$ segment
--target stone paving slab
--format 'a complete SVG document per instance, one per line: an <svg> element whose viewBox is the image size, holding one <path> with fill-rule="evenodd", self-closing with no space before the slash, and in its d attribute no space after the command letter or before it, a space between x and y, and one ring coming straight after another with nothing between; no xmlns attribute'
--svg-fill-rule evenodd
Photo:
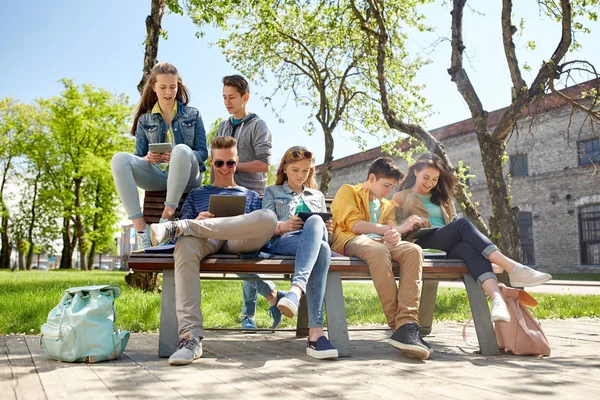
<svg viewBox="0 0 600 400"><path fill-rule="evenodd" d="M579 319L574 320L544 320L543 325L552 347L552 356L543 359L508 355L484 356L474 353L478 347L464 343L461 336L462 324L451 322L436 323L428 340L436 351L427 362L408 358L386 343L390 331L350 331L352 357L328 361L315 360L305 355L305 339L297 339L289 332L247 334L227 332L209 332L204 340L204 357L189 366L170 367L165 359L157 358L158 334L133 334L126 351L118 360L89 365L61 363L47 359L39 348L37 336L0 336L0 399L143 399L150 398L173 399L185 398L196 399L279 398L299 399L326 397L354 399L528 399L583 399L600 397L600 319ZM470 340L477 341L472 326L468 329Z"/></svg>

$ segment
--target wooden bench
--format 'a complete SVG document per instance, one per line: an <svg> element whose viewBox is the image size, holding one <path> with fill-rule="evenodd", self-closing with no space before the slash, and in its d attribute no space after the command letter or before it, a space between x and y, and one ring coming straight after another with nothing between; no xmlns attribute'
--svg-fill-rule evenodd
<svg viewBox="0 0 600 400"><path fill-rule="evenodd" d="M423 272L423 281L419 313L422 336L428 335L431 331L438 285L440 281L464 281L466 287L481 353L485 355L494 355L499 353L497 342L485 293L477 282L472 279L462 260L426 257ZM326 284L325 304L329 339L341 356L350 356L350 348L342 284L342 280L372 280L368 268L364 261L354 257L332 257ZM163 280L158 353L160 357L169 357L174 351L178 335L175 302L174 262L172 254L142 253L133 253L128 256L126 262L131 270L138 273L163 273ZM215 274L232 275L248 273L263 274L289 280L294 271L294 256L276 256L266 259L241 259L236 255L216 254L202 260L200 267L200 274L213 278ZM164 205L165 192L146 192L144 203L144 217L147 223L158 222ZM308 336L308 322L306 302L303 297L298 314L296 334L299 338ZM398 279L399 267L393 262L394 274ZM185 198L185 194L175 215L179 217L181 205ZM328 198L326 202L329 208L332 199Z"/></svg>
<svg viewBox="0 0 600 400"><path fill-rule="evenodd" d="M467 291L481 352L484 356L498 354L498 348L485 293L471 277L461 260L426 258L423 273L423 285L419 312L420 316L421 334L426 335L431 332L437 290L439 281L464 281ZM352 257L333 257L327 279L325 301L328 333L330 340L341 356L351 355L342 284L342 280L360 279L371 280L367 265L362 260ZM171 254L132 253L127 260L129 267L136 272L163 272L163 280L158 353L160 357L168 357L175 351L174 347L178 337L175 304L174 262ZM294 256L277 256L266 259L242 259L235 255L216 254L202 260L200 267L201 274L224 274L255 273L289 277L294 271ZM301 304L297 324L297 336L303 337L308 335L308 318L305 304ZM398 267L394 262L394 273L398 278Z"/></svg>

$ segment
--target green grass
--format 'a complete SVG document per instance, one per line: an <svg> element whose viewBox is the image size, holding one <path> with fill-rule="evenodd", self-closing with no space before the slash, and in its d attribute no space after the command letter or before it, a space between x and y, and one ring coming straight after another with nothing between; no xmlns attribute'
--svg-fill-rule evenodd
<svg viewBox="0 0 600 400"><path fill-rule="evenodd" d="M36 271L18 272L0 271L0 334L21 333L39 333L40 325L45 322L48 312L57 304L66 288L94 284L110 284L120 286L124 292L116 302L118 327L135 332L158 330L160 314L160 293L145 293L126 286L123 272L86 271L54 271L42 272ZM206 328L239 328L242 298L240 281L224 281L204 280L202 284L202 309ZM534 310L537 318L561 318L600 317L600 296L588 295L569 295L533 294L540 303ZM373 285L369 284L345 282L344 287L345 300L348 323L355 326L386 323ZM464 321L471 318L470 310L464 289L440 288L438 293L434 318L438 320L449 320ZM268 306L265 300L260 296L255 318L258 326L266 328L271 324L266 311ZM291 328L295 326L295 320L284 318L282 328ZM277 286L282 289L287 289L290 283L278 281Z"/></svg>

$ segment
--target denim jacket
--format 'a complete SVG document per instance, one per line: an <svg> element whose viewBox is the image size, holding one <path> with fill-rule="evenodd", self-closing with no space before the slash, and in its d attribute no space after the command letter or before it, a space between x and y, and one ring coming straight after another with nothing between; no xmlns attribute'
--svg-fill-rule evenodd
<svg viewBox="0 0 600 400"><path fill-rule="evenodd" d="M262 202L262 208L271 210L276 213L278 221L286 221L295 215L295 210L301 198L309 209L313 212L327 212L325 197L321 191L314 189L304 188L301 194L297 193L291 189L287 182L284 182L283 185L270 186L266 188Z"/></svg>
<svg viewBox="0 0 600 400"><path fill-rule="evenodd" d="M186 106L178 101L178 110L171 123L175 144L184 144L191 148L197 158L201 172L205 170L204 161L207 159L208 153L206 142L206 135L203 123L199 111L195 108ZM149 148L149 143L164 143L166 140L167 126L161 114L149 112L140 115L136 129L136 142L135 155L141 157L147 156Z"/></svg>

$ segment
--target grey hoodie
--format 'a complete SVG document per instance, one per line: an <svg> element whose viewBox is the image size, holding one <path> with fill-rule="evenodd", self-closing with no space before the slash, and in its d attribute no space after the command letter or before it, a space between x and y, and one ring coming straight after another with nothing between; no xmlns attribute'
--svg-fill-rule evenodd
<svg viewBox="0 0 600 400"><path fill-rule="evenodd" d="M265 122L259 118L256 114L250 113L237 125L233 125L231 117L220 123L217 131L216 136L233 136L237 141L237 149L240 162L248 162L258 160L270 164L272 148L272 136ZM235 181L239 185L263 195L266 185L267 173L244 172L236 171L235 176Z"/></svg>

